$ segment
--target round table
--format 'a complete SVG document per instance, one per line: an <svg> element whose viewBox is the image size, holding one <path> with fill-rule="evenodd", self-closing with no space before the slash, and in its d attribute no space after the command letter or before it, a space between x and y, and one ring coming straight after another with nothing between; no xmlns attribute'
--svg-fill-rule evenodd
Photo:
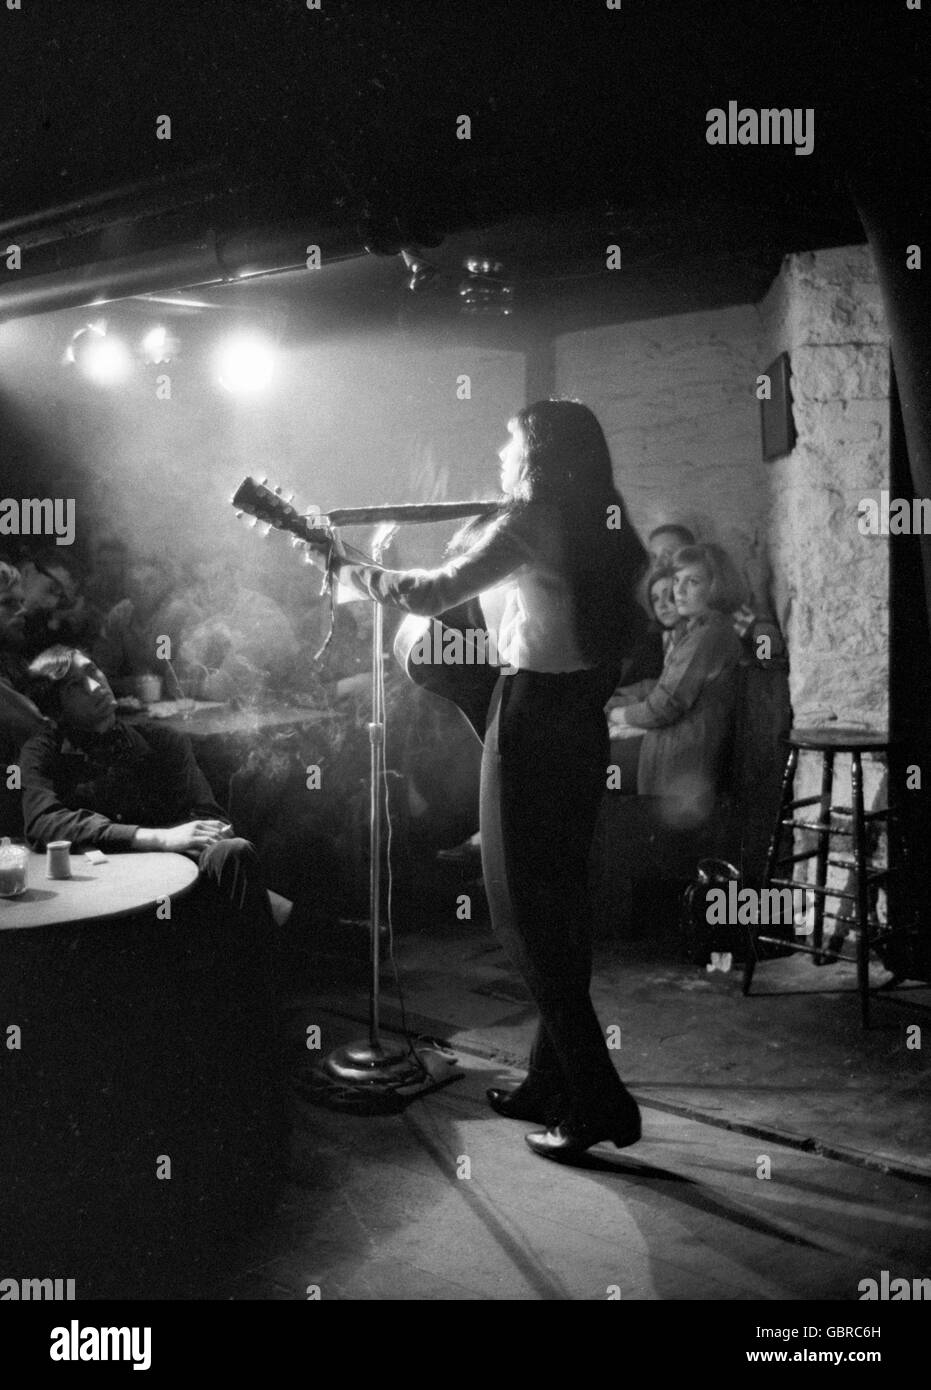
<svg viewBox="0 0 931 1390"><path fill-rule="evenodd" d="M78 1297L118 1297L127 1286L146 1298L196 1251L218 1245L263 1200L263 1182L281 1166L286 1113L273 1001L259 953L265 937L256 930L222 933L216 921L202 933L196 903L197 863L179 854L123 852L95 865L73 853L71 880L48 880L44 855L30 854L25 894L0 901L0 1034L5 1044L0 1069L0 1237L7 1269L62 1269L76 1277ZM160 921L157 902L188 896L177 909ZM161 1155L172 1159L171 1182L154 1180ZM15 1025L16 1046L8 1051L10 1025Z"/></svg>
<svg viewBox="0 0 931 1390"><path fill-rule="evenodd" d="M29 857L26 892L16 898L0 898L0 932L135 916L167 898L174 899L189 891L198 878L197 863L186 856L170 852L130 852L114 854L103 863L93 864L82 854L71 854L72 878L54 881L46 876L46 855L32 852Z"/></svg>

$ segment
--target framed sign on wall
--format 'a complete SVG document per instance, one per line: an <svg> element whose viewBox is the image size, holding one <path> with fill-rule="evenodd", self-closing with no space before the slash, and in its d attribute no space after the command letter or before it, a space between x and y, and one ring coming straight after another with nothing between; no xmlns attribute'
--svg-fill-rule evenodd
<svg viewBox="0 0 931 1390"><path fill-rule="evenodd" d="M784 352L765 370L770 384L769 396L761 399L761 420L762 456L764 461L770 461L788 454L795 447L796 435L792 411L791 382L791 367L788 353Z"/></svg>

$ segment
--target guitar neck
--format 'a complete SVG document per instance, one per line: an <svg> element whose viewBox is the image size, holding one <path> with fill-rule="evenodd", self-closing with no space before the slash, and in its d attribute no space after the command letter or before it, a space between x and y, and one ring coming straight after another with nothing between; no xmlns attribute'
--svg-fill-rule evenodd
<svg viewBox="0 0 931 1390"><path fill-rule="evenodd" d="M379 524L383 522L403 522L414 523L453 520L470 516L489 515L500 509L501 501L488 499L482 501L386 505L329 510L321 519L334 526Z"/></svg>
<svg viewBox="0 0 931 1390"><path fill-rule="evenodd" d="M251 478L245 478L230 501L236 508L277 529L288 531L310 544L328 545L331 540L330 530L341 525L366 525L390 522L428 522L491 514L499 510L501 505L497 499L467 502L386 505L340 509L325 515L302 516L289 501L282 497L280 488L273 490Z"/></svg>

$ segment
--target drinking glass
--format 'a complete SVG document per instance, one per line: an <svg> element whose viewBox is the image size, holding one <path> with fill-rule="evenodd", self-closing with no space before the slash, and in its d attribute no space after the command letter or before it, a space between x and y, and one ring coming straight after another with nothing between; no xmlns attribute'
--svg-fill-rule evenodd
<svg viewBox="0 0 931 1390"><path fill-rule="evenodd" d="M0 841L0 897L15 897L25 892L29 850L24 841L3 837Z"/></svg>

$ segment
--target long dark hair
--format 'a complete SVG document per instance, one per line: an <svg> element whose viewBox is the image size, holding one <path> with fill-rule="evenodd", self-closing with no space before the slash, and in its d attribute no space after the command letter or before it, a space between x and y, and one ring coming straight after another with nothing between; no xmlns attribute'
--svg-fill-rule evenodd
<svg viewBox="0 0 931 1390"><path fill-rule="evenodd" d="M498 512L468 521L454 536L446 549L449 555L465 553L502 516L539 504L548 506L558 518L565 545L568 575L581 653L590 663L617 668L647 628L647 617L637 603L636 585L648 567L649 557L630 522L625 504L614 483L610 453L600 425L590 408L574 399L547 399L525 407L508 423L510 428L520 430L525 443L515 495L503 498Z"/></svg>
<svg viewBox="0 0 931 1390"><path fill-rule="evenodd" d="M635 597L636 584L647 564L648 556L630 522L625 504L614 483L610 453L602 428L592 411L578 400L552 399L535 402L517 413L514 423L526 441L516 496L510 506L518 509L535 503L549 504L558 516L564 538L569 583L576 616L579 646L586 661L616 666L642 634L646 623Z"/></svg>
<svg viewBox="0 0 931 1390"><path fill-rule="evenodd" d="M671 564L660 562L649 569L644 573L637 586L637 595L638 601L649 619L649 626L651 631L663 631L662 626L656 618L652 597L652 591L655 584L660 581L666 579L673 580L675 572Z"/></svg>

